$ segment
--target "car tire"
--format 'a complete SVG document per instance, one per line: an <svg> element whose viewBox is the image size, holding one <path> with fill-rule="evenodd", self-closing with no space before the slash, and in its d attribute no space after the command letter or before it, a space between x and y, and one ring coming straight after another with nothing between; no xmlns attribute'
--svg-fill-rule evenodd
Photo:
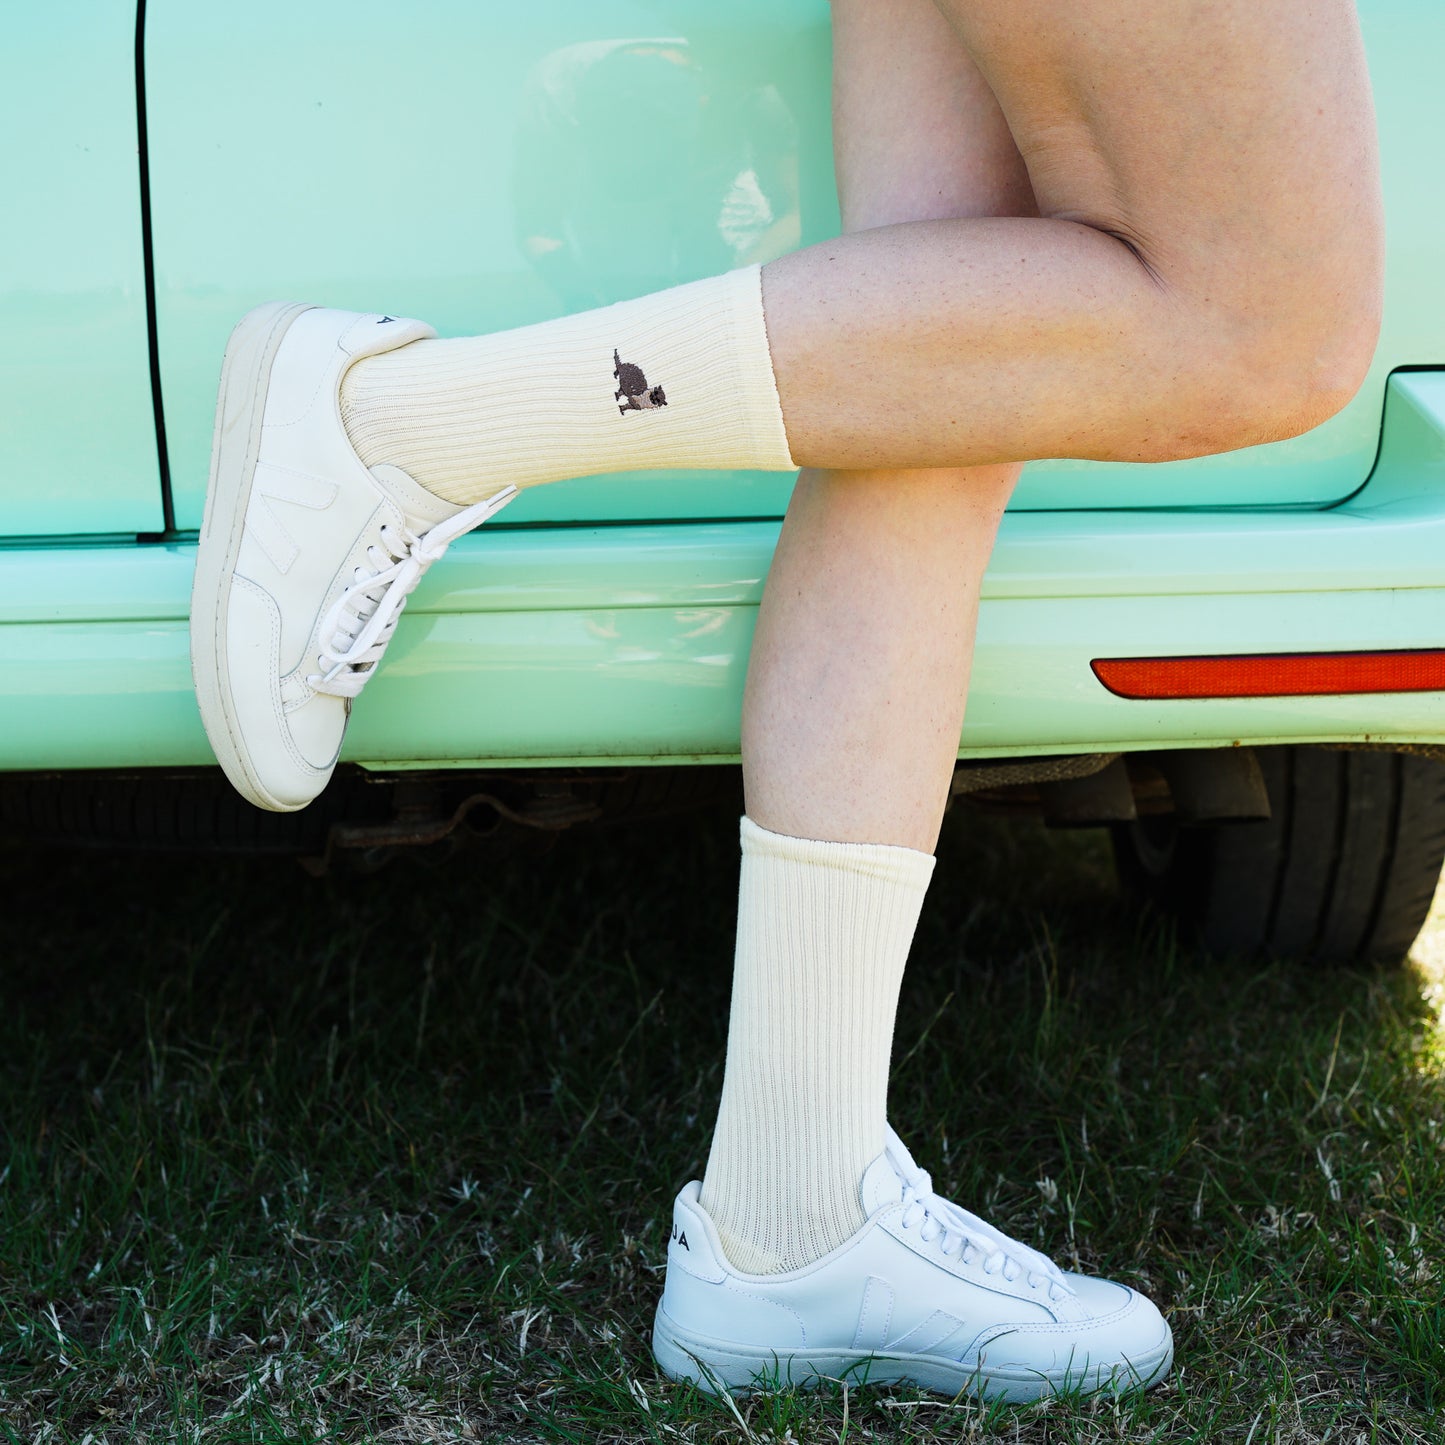
<svg viewBox="0 0 1445 1445"><path fill-rule="evenodd" d="M1167 813L1112 827L1116 865L1124 888L1177 918L1209 953L1277 957L1323 962L1402 962L1425 920L1445 861L1445 763L1413 754L1297 746L1256 749L1272 807L1269 820L1181 826Z"/></svg>

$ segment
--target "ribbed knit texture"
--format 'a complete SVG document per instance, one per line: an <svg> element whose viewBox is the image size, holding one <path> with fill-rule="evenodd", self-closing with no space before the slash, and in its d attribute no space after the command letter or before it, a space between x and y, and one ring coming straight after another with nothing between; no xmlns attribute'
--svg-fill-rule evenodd
<svg viewBox="0 0 1445 1445"><path fill-rule="evenodd" d="M559 479L619 470L671 468L788 470L793 467L774 380L762 308L760 267L754 266L607 307L511 331L470 338L421 340L353 365L341 383L341 411L348 435L365 465L395 464L428 489L456 505L483 501L508 484L524 488ZM634 387L641 410L627 405L627 383ZM614 355L634 369L617 378Z"/></svg>
<svg viewBox="0 0 1445 1445"><path fill-rule="evenodd" d="M737 942L725 1077L717 1125L700 1200L717 1225L725 1254L735 1268L756 1275L800 1268L837 1247L866 1221L858 1190L864 1170L883 1150L891 1046L900 981L935 859L906 847L804 840L772 833L744 817L741 824L742 861Z"/></svg>

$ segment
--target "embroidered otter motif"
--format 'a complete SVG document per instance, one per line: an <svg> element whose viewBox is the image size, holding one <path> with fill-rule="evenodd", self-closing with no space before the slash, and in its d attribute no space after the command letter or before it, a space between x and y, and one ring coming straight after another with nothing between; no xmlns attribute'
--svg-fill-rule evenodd
<svg viewBox="0 0 1445 1445"><path fill-rule="evenodd" d="M618 351L614 348L614 376L619 384L614 397L619 403L619 413L624 414L630 410L643 410L654 409L667 405L665 393L661 386L649 388L643 370L635 364L621 361Z"/></svg>

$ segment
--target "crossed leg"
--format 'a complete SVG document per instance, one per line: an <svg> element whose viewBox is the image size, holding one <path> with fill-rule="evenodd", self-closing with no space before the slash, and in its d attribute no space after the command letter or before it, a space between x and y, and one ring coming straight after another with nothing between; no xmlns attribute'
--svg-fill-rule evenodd
<svg viewBox="0 0 1445 1445"><path fill-rule="evenodd" d="M1005 464L962 469L801 471L767 579L750 656L741 721L747 817L775 836L769 841L746 829L725 1089L700 1198L732 1259L755 1271L799 1263L832 1247L861 1224L856 1179L881 1147L896 997L958 750L983 574L1019 465ZM1028 177L993 93L929 0L834 0L834 162L845 234L893 223L1036 214ZM836 869L861 860L886 879L840 887ZM897 921L881 928L870 915L897 909ZM840 858L838 843L863 846ZM790 840L829 840L791 849Z"/></svg>
<svg viewBox="0 0 1445 1445"><path fill-rule="evenodd" d="M858 1271L887 1277L894 1264L861 1264L897 1185L879 1187L894 1010L961 730L982 574L1020 459L1056 455L1154 460L1220 450L1303 430L1352 395L1373 348L1381 266L1369 106L1351 14L1343 3L1193 6L1166 0L1119 23L1101 0L936 0L834 0L837 167L845 236L766 267L763 301L791 454L804 462L760 609L744 704L743 749L747 805L728 1057L713 1146L696 1204L680 1195L673 1238L703 1237L710 1221L733 1267L779 1280L738 1287L766 1307L736 1319L690 1284L698 1265L674 1243L654 1341L668 1372L694 1375L697 1359L746 1379L749 1346L770 1346L791 1371L837 1373L854 1356L793 1349L769 1309L806 1321L805 1339L870 1345ZM1046 1318L1097 1380L1120 1362L1143 1385L1169 1369L1170 1331L1151 1305L1131 1299L1136 1325L1120 1331L1110 1315L1016 1314L936 1278L913 1298L898 1294L899 1339L870 1342L905 1352L930 1308L979 1322ZM974 1388L1010 1391L1008 1345L993 1344ZM915 1206L942 1221L959 1215L930 1195ZM1307 18L1312 64L1292 63ZM926 1365L873 1363L927 1380ZM836 1303L808 1293L814 1267ZM897 1166L908 1219L911 1164Z"/></svg>
<svg viewBox="0 0 1445 1445"><path fill-rule="evenodd" d="M1061 456L1157 461L1269 440L1316 425L1354 393L1373 349L1379 309L1381 250L1372 109L1351 5L1340 1L1194 6L1170 0L1121 16L1101 0L834 0L837 169L846 238L788 256L764 269L769 334L791 449L799 460L853 470L802 472L767 587L750 668L742 729L750 816L796 836L933 848L961 725L981 576L1017 467L891 471L879 467Z"/></svg>
<svg viewBox="0 0 1445 1445"><path fill-rule="evenodd" d="M1314 426L1352 395L1372 352L1379 305L1380 245L1370 106L1351 9L1339 0L1197 6L1165 0L1120 22L1101 0L901 0L834 0L837 156L846 235L764 268L764 309L790 449L805 464L768 582L750 665L742 731L748 815L775 838L745 832L739 942L723 1101L701 1198L727 1247L758 1270L815 1259L862 1225L855 1186L883 1127L893 1010L921 884L898 854L931 854L959 738L981 576L1020 459L1058 455L1153 461L1246 445ZM864 935L866 908L831 926L862 885L837 882L864 855L900 901L890 923Z"/></svg>

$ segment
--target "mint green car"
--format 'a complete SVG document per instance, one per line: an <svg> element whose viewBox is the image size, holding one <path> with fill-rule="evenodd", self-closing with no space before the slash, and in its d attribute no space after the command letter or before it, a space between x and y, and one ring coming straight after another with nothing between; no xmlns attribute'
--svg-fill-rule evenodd
<svg viewBox="0 0 1445 1445"><path fill-rule="evenodd" d="M768 258L837 231L829 135L829 19L826 1L538 0L525 7L428 0L410 6L89 0L77 25L73 6L16 6L4 19L7 226L0 235L0 416L0 831L9 836L330 854L434 841L470 824L554 827L703 792L737 759L740 698L753 619L791 481L778 475L640 474L578 480L529 492L492 527L457 544L419 589L349 735L339 776L320 802L297 817L257 815L228 793L206 745L190 686L186 608L206 479L217 369L230 326L251 306L276 297L425 317L452 335L517 325ZM1040 812L1053 823L1112 826L1125 879L1200 928L1209 947L1322 957L1401 956L1424 916L1445 849L1445 659L1445 203L1435 155L1445 128L1445 7L1437 0L1360 0L1380 112L1390 244L1386 322L1373 370L1352 405L1298 440L1159 467L1056 462L1028 467L985 584L978 657L955 789L981 803Z"/></svg>

